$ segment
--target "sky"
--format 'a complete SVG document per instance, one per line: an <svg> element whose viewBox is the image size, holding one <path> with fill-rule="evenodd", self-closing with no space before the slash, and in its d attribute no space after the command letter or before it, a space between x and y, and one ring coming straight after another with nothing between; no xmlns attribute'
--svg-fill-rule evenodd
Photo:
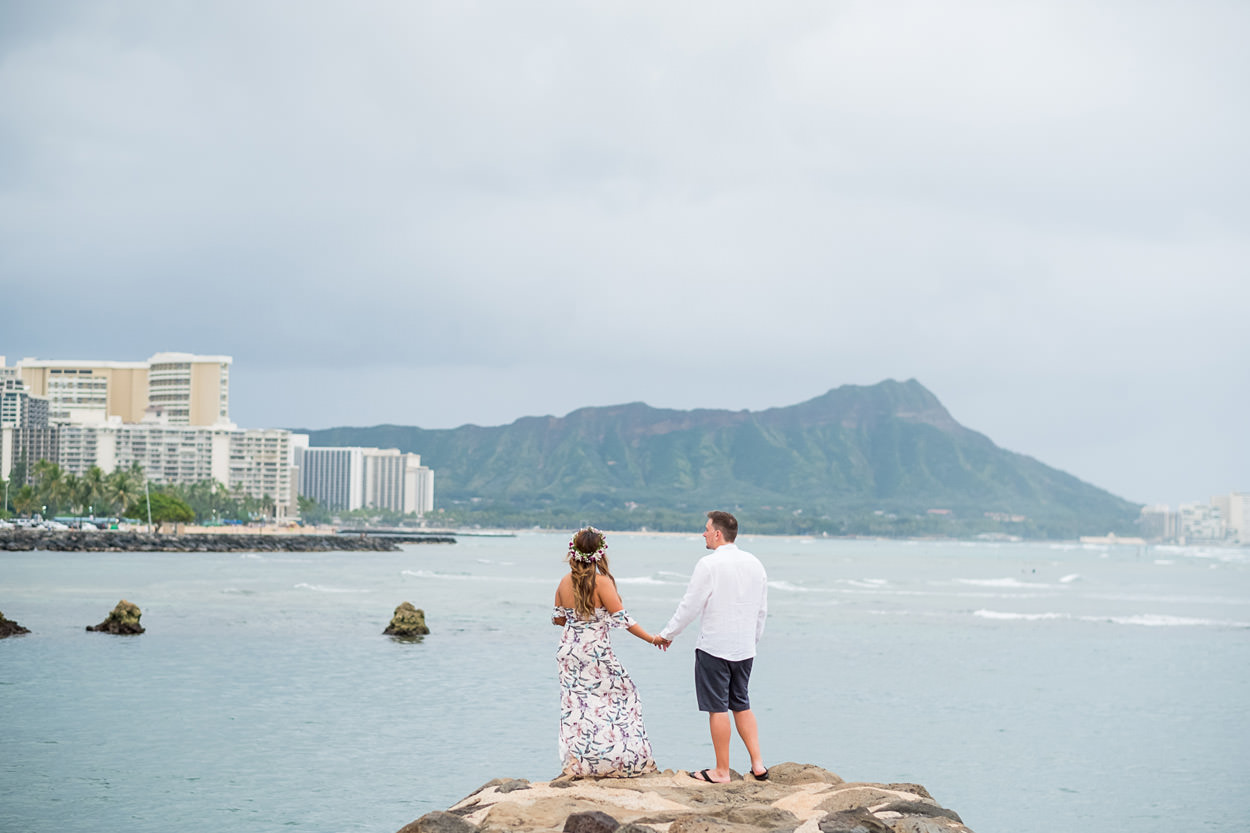
<svg viewBox="0 0 1250 833"><path fill-rule="evenodd" d="M961 421L998 443L1136 502L1179 504L1250 487L1250 172L1249 5L1243 2L700 2L145 2L0 0L0 356L21 358L141 361L162 350L231 356L231 418L244 427L503 425L519 418L636 401L664 408L762 409L800 403L836 387L917 378Z"/></svg>

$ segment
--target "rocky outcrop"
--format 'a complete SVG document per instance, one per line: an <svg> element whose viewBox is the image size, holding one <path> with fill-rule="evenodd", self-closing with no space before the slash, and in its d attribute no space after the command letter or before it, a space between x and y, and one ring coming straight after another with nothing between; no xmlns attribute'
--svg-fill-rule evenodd
<svg viewBox="0 0 1250 833"><path fill-rule="evenodd" d="M445 812L432 812L403 827L399 833L670 833L971 833L957 814L936 802L924 787L914 784L847 783L831 772L812 765L783 763L772 766L767 781L737 776L729 784L709 784L692 779L685 771L656 773L633 778L574 779L565 776L543 783L500 778L490 782Z"/></svg>
<svg viewBox="0 0 1250 833"><path fill-rule="evenodd" d="M383 634L404 638L411 638L430 634L430 630L426 624L423 610L415 608L410 602L404 601L395 609L393 616Z"/></svg>
<svg viewBox="0 0 1250 833"><path fill-rule="evenodd" d="M5 618L2 612L0 612L0 638L6 638L12 636L30 633L29 629L22 626L16 622Z"/></svg>
<svg viewBox="0 0 1250 833"><path fill-rule="evenodd" d="M455 538L447 536L387 536L223 533L219 534L189 534L177 535L114 531L62 531L16 529L0 531L0 551L28 551L35 550L89 552L273 552L398 551L403 543L455 543Z"/></svg>
<svg viewBox="0 0 1250 833"><path fill-rule="evenodd" d="M138 606L123 599L118 603L105 620L95 626L86 626L87 631L105 632L120 635L142 634L145 630L140 624L141 611Z"/></svg>

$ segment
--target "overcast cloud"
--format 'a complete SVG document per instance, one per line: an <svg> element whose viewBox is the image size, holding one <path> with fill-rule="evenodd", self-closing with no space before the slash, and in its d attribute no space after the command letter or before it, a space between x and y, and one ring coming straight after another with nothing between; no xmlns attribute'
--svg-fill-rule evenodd
<svg viewBox="0 0 1250 833"><path fill-rule="evenodd" d="M164 350L233 355L231 416L244 427L406 424L436 429L640 400L657 407L755 409L794 404L838 386L917 377L969 428L1134 501L1174 503L1250 487L1250 297L1249 52L1250 6L1242 2L832 2L790 3L58 2L1 0L0 18L0 355L137 361Z"/></svg>

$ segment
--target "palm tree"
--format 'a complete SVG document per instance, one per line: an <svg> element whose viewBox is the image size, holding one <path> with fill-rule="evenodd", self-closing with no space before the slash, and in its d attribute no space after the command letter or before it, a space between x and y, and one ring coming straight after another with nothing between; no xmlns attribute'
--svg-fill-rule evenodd
<svg viewBox="0 0 1250 833"><path fill-rule="evenodd" d="M105 478L104 498L119 516L124 513L127 507L135 503L144 493L145 476L141 466L136 461L127 469L119 468Z"/></svg>
<svg viewBox="0 0 1250 833"><path fill-rule="evenodd" d="M41 504L34 488L29 485L23 485L12 497L12 503L16 512L21 515L29 517L35 507Z"/></svg>
<svg viewBox="0 0 1250 833"><path fill-rule="evenodd" d="M96 506L101 505L106 493L106 485L104 472L97 466L91 466L81 480L82 487L86 504L90 507L93 514Z"/></svg>
<svg viewBox="0 0 1250 833"><path fill-rule="evenodd" d="M76 515L81 515L86 504L85 495L82 479L72 472L63 473L65 499L71 514Z"/></svg>
<svg viewBox="0 0 1250 833"><path fill-rule="evenodd" d="M34 471L36 483L36 489L41 505L52 506L54 516L61 505L69 500L71 484L67 478L67 473L57 464L44 458L35 463Z"/></svg>

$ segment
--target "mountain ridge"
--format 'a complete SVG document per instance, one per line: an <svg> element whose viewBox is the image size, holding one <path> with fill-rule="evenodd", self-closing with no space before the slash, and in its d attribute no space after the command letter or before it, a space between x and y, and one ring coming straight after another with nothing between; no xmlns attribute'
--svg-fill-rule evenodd
<svg viewBox="0 0 1250 833"><path fill-rule="evenodd" d="M688 527L690 515L725 505L778 531L842 534L943 534L996 533L1046 538L1131 531L1140 507L1025 455L1000 448L987 436L960 424L919 380L886 380L870 386L843 385L797 404L754 411L659 409L640 402L578 408L564 416L523 416L506 425L429 429L393 424L308 430L311 445L385 446L419 454L436 473L436 507L460 522L569 525L587 518L611 518L627 527Z"/></svg>

